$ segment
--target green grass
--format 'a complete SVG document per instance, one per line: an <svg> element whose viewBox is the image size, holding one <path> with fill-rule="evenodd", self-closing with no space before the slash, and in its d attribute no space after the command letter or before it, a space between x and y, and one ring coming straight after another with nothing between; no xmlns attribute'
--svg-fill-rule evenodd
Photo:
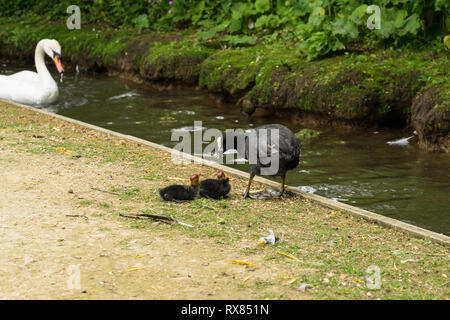
<svg viewBox="0 0 450 320"><path fill-rule="evenodd" d="M94 201L90 200L81 200L80 202L79 200L79 205L82 206L90 206L94 204Z"/></svg>
<svg viewBox="0 0 450 320"><path fill-rule="evenodd" d="M98 205L99 207L107 209L111 207L111 204L110 203L102 202L103 203L98 203Z"/></svg>

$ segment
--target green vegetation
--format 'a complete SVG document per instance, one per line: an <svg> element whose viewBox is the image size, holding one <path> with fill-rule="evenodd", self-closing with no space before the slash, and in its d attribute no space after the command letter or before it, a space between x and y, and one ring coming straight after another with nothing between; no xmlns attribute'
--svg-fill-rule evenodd
<svg viewBox="0 0 450 320"><path fill-rule="evenodd" d="M296 47L298 52L306 54L309 60L354 48L363 49L387 45L401 46L406 45L415 46L419 43L434 41L441 41L450 28L450 3L444 0L420 1L394 0L377 0L370 3L379 7L381 22L379 28L373 30L367 29L367 21L373 22L371 16L376 11L361 0L245 0L201 0L197 1L187 0L133 0L91 1L86 0L76 2L80 8L84 23L105 25L115 28L133 27L158 31L167 31L177 29L191 29L200 30L200 40L207 42L213 42L218 45L239 46L251 46L258 42L271 43L275 41L283 41ZM70 0L65 0L56 2L48 0L35 3L27 0L10 1L0 0L0 12L4 16L16 16L27 17L31 14L42 16L49 20L57 20L64 16L68 7L73 4Z"/></svg>

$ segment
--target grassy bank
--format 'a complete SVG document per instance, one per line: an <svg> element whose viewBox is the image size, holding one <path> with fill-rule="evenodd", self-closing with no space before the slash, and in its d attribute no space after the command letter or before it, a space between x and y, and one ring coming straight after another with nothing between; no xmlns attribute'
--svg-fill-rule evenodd
<svg viewBox="0 0 450 320"><path fill-rule="evenodd" d="M265 201L243 200L240 194L247 183L239 177L232 177L232 191L229 199L216 202L200 198L185 204L166 203L161 200L156 190L171 183L183 183L193 172L200 172L203 178L213 176L213 169L196 165L176 166L171 162L169 154L84 128L56 119L0 102L0 149L11 154L13 158L28 154L36 159L48 158L55 163L76 162L77 173L105 184L101 201L94 196L100 191L90 191L81 199L75 197L66 206L77 206L79 214L106 221L113 221L138 233L145 232L150 243L154 237L166 238L175 243L187 236L190 240L189 247L194 249L201 243L228 250L229 255L220 262L231 270L244 270L240 277L227 279L231 287L239 292L248 292L248 297L279 299L298 298L301 292L297 289L301 284L313 285L305 293L315 298L400 299L449 299L448 267L449 249L433 242L411 237L401 232L387 229L340 212L333 211L296 196L290 198ZM189 228L179 225L167 225L144 220L128 220L119 214L146 213L169 216L195 227ZM381 287L378 291L366 287L367 268L372 265L380 267ZM267 235L269 228L279 235L283 232L285 241L274 245L258 246L259 237ZM254 263L258 266L247 266L227 264L230 254L234 259ZM90 177L93 167L100 175ZM109 230L105 227L102 231L108 239ZM255 183L255 189L264 187ZM295 258L290 258L280 252L289 254ZM70 247L65 250L70 253Z"/></svg>
<svg viewBox="0 0 450 320"><path fill-rule="evenodd" d="M361 52L313 61L306 61L286 41L268 45L256 44L249 47L230 47L214 40L203 41L192 31L174 33L138 32L134 30L105 28L85 25L81 30L68 30L64 25L34 17L26 22L11 18L0 18L0 57L32 62L35 44L42 38L56 38L62 45L64 59L71 69L77 64L82 70L120 72L139 77L151 82L168 83L176 82L198 86L234 99L243 112L251 115L256 108L266 108L274 111L287 109L296 112L312 114L329 121L338 120L357 125L409 126L418 132L420 146L428 150L450 151L450 81L448 76L450 65L448 52L431 47L419 50L407 49L391 49Z"/></svg>

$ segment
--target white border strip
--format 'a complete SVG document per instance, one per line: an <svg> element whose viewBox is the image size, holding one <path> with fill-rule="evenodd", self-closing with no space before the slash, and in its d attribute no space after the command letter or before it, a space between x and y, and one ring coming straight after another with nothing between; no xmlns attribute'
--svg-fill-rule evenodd
<svg viewBox="0 0 450 320"><path fill-rule="evenodd" d="M365 210L333 200L317 195L305 192L292 187L287 186L286 189L306 199L311 200L331 209L344 211L356 217L359 217L371 222L376 223L382 226L402 231L417 237L430 240L442 244L446 246L450 246L450 237L391 218ZM60 115L32 107L13 102L0 99L2 102L35 112L39 113L71 123L80 126L101 132L160 150L165 152L178 154L185 159L194 160L199 164L219 169L223 169L230 173L243 178L249 178L249 173L244 172L236 169L224 166L220 164L191 155L183 153L161 145L129 135L123 134ZM254 180L261 183L274 187L280 187L279 183L257 176Z"/></svg>

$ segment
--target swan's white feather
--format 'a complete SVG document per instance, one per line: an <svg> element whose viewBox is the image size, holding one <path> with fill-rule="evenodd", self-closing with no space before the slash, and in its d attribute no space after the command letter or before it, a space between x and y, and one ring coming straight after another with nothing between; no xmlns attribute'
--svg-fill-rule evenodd
<svg viewBox="0 0 450 320"><path fill-rule="evenodd" d="M50 56L55 52L60 53L60 44L55 40L43 39L37 45L35 53L35 60L37 72L27 71L22 71L8 76L0 75L0 98L30 105L44 105L52 103L56 101L59 95L58 86L48 71L44 61L44 55L46 54Z"/></svg>
<svg viewBox="0 0 450 320"><path fill-rule="evenodd" d="M58 98L59 92L56 84L50 83L44 84L37 73L29 71L24 71L8 76L0 76L0 98L14 101L20 103L32 105L42 105L54 102Z"/></svg>

